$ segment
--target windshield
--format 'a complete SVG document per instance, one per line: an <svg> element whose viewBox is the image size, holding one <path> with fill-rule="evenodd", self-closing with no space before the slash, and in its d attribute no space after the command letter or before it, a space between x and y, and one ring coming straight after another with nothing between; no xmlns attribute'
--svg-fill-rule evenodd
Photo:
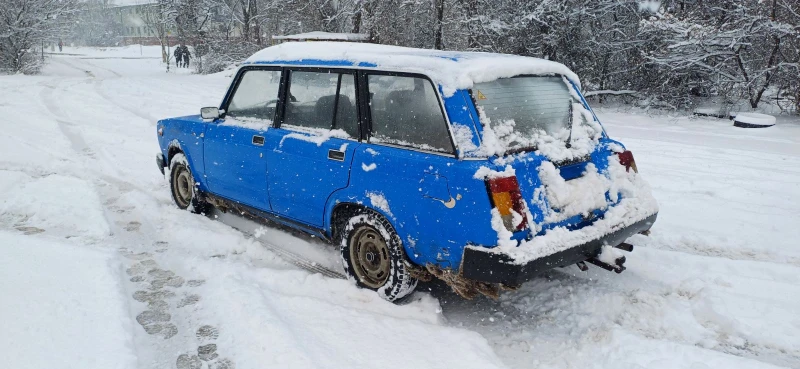
<svg viewBox="0 0 800 369"><path fill-rule="evenodd" d="M491 124L497 137L508 150L535 147L544 136L566 143L570 141L572 132L571 125L574 119L578 120L577 125L585 122L585 114L573 114L578 110L583 113L583 106L570 91L568 83L562 76L525 76L520 77L500 79L490 82L475 84L472 93L478 107Z"/></svg>

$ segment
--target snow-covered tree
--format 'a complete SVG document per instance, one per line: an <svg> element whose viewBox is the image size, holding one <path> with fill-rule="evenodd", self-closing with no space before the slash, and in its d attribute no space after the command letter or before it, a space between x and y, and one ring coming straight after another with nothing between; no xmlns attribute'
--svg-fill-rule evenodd
<svg viewBox="0 0 800 369"><path fill-rule="evenodd" d="M35 48L44 48L45 44L57 43L60 39L67 36L77 10L77 0L0 0L0 71L12 73L36 73L41 65L41 55L35 55Z"/></svg>
<svg viewBox="0 0 800 369"><path fill-rule="evenodd" d="M689 8L682 2L671 2L660 12L644 23L645 32L654 35L651 39L664 45L647 57L660 69L663 86L685 86L685 99L696 96L721 95L730 101L747 100L752 108L756 108L770 88L781 83L779 76L789 77L793 72L796 77L798 70L796 41L800 35L800 28L797 22L798 3L787 0L746 0L742 1L719 1Z"/></svg>

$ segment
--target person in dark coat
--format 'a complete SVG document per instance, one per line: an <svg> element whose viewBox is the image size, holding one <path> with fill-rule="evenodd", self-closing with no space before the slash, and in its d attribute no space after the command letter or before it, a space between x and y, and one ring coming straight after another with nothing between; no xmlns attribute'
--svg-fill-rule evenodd
<svg viewBox="0 0 800 369"><path fill-rule="evenodd" d="M176 67L181 67L182 65L182 61L183 57L182 48L179 46L175 48L173 55L174 55Z"/></svg>
<svg viewBox="0 0 800 369"><path fill-rule="evenodd" d="M191 54L188 47L189 46L183 45L181 47L184 66L186 68L188 68L191 57Z"/></svg>

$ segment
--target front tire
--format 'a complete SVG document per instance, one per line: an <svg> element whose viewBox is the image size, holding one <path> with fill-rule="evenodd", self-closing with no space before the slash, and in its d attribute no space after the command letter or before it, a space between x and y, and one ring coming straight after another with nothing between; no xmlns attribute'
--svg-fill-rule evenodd
<svg viewBox="0 0 800 369"><path fill-rule="evenodd" d="M346 273L360 287L376 291L381 298L391 302L398 300L412 293L416 287L418 281L411 276L402 243L391 224L380 214L371 210L364 210L352 217L344 226L340 241L342 262Z"/></svg>
<svg viewBox="0 0 800 369"><path fill-rule="evenodd" d="M171 158L169 177L170 187L173 200L180 209L187 209L192 212L200 214L206 212L209 208L209 204L202 200L202 196L198 190L192 173L187 160L183 153L177 153Z"/></svg>

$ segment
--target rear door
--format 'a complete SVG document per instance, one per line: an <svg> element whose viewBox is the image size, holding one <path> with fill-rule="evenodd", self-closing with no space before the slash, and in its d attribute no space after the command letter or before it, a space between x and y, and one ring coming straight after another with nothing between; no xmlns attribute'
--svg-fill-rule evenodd
<svg viewBox="0 0 800 369"><path fill-rule="evenodd" d="M457 267L448 263L450 250L458 246L450 243L452 227L457 225L453 209L460 198L454 190L452 175L458 163L445 116L434 84L423 75L365 71L362 75L369 126L369 140L356 149L351 188L362 190L369 200L369 204L365 204L381 211L389 218L408 249L411 261L421 261L420 257L435 256L439 265ZM458 211L465 209L462 203Z"/></svg>
<svg viewBox="0 0 800 369"><path fill-rule="evenodd" d="M224 117L208 125L205 135L205 154L204 158L208 185L211 193L263 210L270 210L267 188L267 160L264 151L267 130L272 126L276 111L281 72L279 68L272 69L246 69L238 78L237 84L229 101Z"/></svg>
<svg viewBox="0 0 800 369"><path fill-rule="evenodd" d="M355 75L353 71L322 69L287 69L285 100L280 127L268 131L266 136L269 196L272 209L275 213L319 228L323 225L325 205L329 196L336 190L347 187L349 180L354 151L359 144L358 111L357 107Z"/></svg>

